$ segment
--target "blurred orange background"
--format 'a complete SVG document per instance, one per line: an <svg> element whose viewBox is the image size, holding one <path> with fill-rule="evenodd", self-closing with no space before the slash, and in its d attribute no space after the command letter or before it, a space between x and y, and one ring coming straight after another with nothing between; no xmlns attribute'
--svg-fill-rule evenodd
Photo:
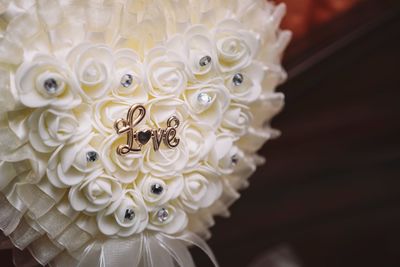
<svg viewBox="0 0 400 267"><path fill-rule="evenodd" d="M284 2L287 6L288 13L283 23L283 28L292 30L294 34L294 40L305 35L311 30L316 27L331 20L342 13L346 12L359 2L362 2L359 0L278 0L275 2L279 3Z"/></svg>

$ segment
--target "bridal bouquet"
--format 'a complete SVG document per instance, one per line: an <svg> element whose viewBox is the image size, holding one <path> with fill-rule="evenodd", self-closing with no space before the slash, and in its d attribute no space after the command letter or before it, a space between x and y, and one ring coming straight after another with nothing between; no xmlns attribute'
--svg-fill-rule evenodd
<svg viewBox="0 0 400 267"><path fill-rule="evenodd" d="M255 153L267 140L279 136L279 131L270 128L269 121L283 107L283 95L273 91L287 77L280 63L282 53L290 40L290 33L278 29L286 7L262 0L1 0L0 5L0 217L0 229L16 248L30 252L22 254L33 258L40 264L54 266L116 266L120 267L151 266L195 266L187 248L193 245L200 247L217 266L216 260L204 240L210 237L209 227L213 225L213 215L229 216L228 208L239 196L237 191L247 185L247 179L264 160Z"/></svg>

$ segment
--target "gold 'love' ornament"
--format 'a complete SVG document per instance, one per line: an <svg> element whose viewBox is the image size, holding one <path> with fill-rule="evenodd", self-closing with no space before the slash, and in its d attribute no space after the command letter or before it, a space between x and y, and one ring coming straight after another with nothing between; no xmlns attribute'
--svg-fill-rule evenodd
<svg viewBox="0 0 400 267"><path fill-rule="evenodd" d="M127 135L127 144L121 145L116 150L119 155L125 155L131 152L140 152L143 146L147 144L152 139L154 151L159 151L162 140L166 146L173 149L179 145L180 139L176 137L178 128L180 123L178 118L174 116L170 117L167 122L167 128L165 129L157 128L159 129L150 129L135 131L134 129L144 118L146 114L146 110L144 106L139 104L135 104L129 108L126 119L119 119L114 123L114 127L118 135L126 133Z"/></svg>

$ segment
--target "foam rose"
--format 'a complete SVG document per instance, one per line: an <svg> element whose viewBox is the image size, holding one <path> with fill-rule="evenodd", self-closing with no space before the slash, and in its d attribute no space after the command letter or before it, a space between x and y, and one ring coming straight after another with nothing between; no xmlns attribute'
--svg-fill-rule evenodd
<svg viewBox="0 0 400 267"><path fill-rule="evenodd" d="M146 207L140 193L134 190L126 190L121 196L121 197L114 202L105 210L104 210L97 215L98 226L101 232L106 235L116 235L125 237L133 234L142 232L146 228L149 219ZM127 210L132 211L134 215L127 219Z"/></svg>
<svg viewBox="0 0 400 267"><path fill-rule="evenodd" d="M21 103L26 106L32 108L37 108L49 106L54 108L69 109L78 105L82 101L78 94L79 86L77 82L73 77L72 73L68 69L65 63L59 61L55 58L47 55L38 55L30 61L24 62L18 69L15 75L15 84Z"/></svg>
<svg viewBox="0 0 400 267"><path fill-rule="evenodd" d="M110 89L113 79L114 66L113 64L114 60L112 51L108 46L87 44L81 44L73 49L68 56L68 61L71 67L74 71L75 78L80 84L80 93L88 99L97 99L105 95Z"/></svg>
<svg viewBox="0 0 400 267"><path fill-rule="evenodd" d="M30 130L29 135L29 139L30 143L38 152L47 153L54 151L57 147L66 143L72 143L83 138L85 134L91 130L91 125L86 123L90 116L90 107L84 104L70 111L66 111L53 109L38 109L32 113L28 121L28 126Z"/></svg>
<svg viewBox="0 0 400 267"><path fill-rule="evenodd" d="M97 170L99 171L94 172L89 175L79 184L72 187L69 192L69 198L71 205L75 210L80 211L84 211L90 213L94 213L102 210L115 201L121 196L122 190L120 183L114 178L110 176L103 174L101 170Z"/></svg>

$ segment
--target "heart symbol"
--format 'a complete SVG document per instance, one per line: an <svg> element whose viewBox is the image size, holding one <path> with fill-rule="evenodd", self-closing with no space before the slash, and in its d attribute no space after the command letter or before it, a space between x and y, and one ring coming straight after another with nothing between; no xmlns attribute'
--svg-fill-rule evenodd
<svg viewBox="0 0 400 267"><path fill-rule="evenodd" d="M137 140L138 140L140 144L144 145L148 143L152 135L151 130L148 130L144 131L139 131L137 136Z"/></svg>

